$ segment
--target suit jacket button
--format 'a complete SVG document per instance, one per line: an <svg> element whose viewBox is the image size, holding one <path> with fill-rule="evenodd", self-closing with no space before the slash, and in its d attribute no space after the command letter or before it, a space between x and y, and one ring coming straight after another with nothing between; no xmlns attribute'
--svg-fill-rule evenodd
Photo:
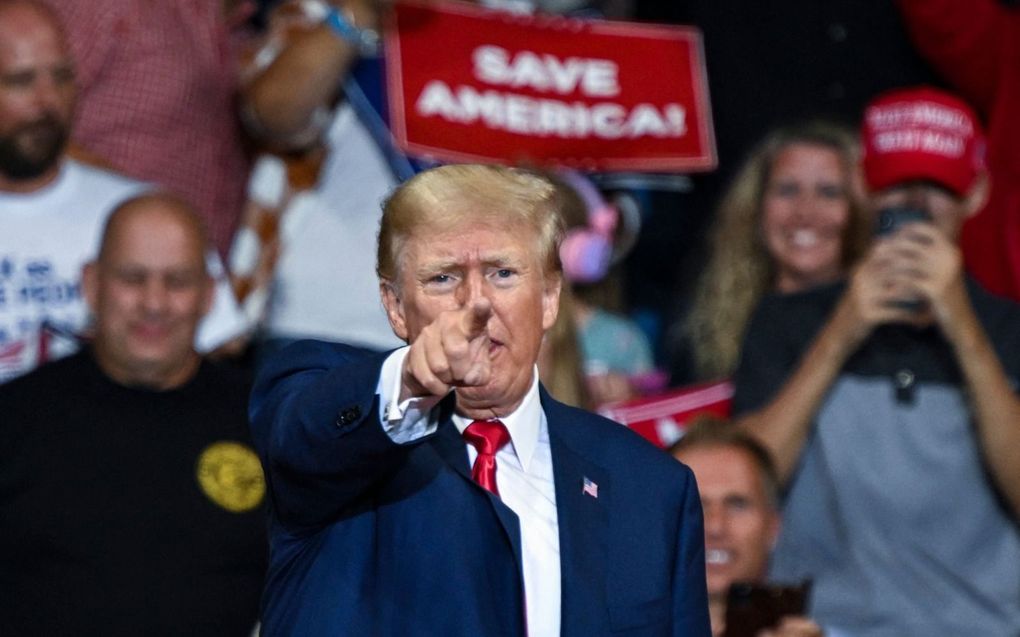
<svg viewBox="0 0 1020 637"><path fill-rule="evenodd" d="M354 406L342 410L338 415L336 423L338 427L343 427L348 426L358 421L361 415L361 411L359 406Z"/></svg>

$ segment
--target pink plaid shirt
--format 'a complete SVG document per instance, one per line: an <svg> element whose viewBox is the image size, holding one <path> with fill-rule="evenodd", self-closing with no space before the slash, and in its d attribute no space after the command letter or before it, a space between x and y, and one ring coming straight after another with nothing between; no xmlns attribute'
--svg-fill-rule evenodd
<svg viewBox="0 0 1020 637"><path fill-rule="evenodd" d="M238 85L237 69L221 2L213 0L47 0L63 18L77 66L80 98L73 138L78 144L125 174L160 185L181 194L195 204L206 219L213 242L222 255L227 251L241 212L248 166L242 146L235 99Z"/></svg>

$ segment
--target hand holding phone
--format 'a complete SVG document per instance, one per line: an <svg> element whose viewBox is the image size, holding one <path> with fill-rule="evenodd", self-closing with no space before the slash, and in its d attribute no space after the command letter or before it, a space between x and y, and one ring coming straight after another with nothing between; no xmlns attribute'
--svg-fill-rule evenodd
<svg viewBox="0 0 1020 637"><path fill-rule="evenodd" d="M798 585L775 585L740 583L733 583L728 591L724 637L756 637L761 630L775 627L785 615L804 615L811 586L811 581L805 581Z"/></svg>
<svg viewBox="0 0 1020 637"><path fill-rule="evenodd" d="M875 230L875 236L887 236L893 234L898 228L907 223L925 222L930 223L932 219L930 212L924 208L908 205L898 205L879 209L877 216Z"/></svg>
<svg viewBox="0 0 1020 637"><path fill-rule="evenodd" d="M931 223L932 219L930 212L924 208L910 205L898 205L879 209L877 216L875 230L875 237L891 236L902 226L909 223ZM923 311L925 304L923 300L914 298L897 299L892 305L916 313Z"/></svg>

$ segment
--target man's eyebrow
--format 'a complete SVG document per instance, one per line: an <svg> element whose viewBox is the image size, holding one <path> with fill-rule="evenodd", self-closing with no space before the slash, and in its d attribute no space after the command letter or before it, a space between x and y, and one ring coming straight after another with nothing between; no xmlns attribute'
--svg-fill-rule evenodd
<svg viewBox="0 0 1020 637"><path fill-rule="evenodd" d="M522 257L504 253L494 253L496 254L483 255L481 262L488 265L507 266L508 265L519 266L528 260Z"/></svg>
<svg viewBox="0 0 1020 637"><path fill-rule="evenodd" d="M455 270L465 267L463 261L457 258L448 258L446 259L439 259L421 264L416 270L416 274L423 275L433 274L444 271ZM502 267L509 266L520 267L527 261L523 257L505 253L494 253L480 256L479 260L483 265L491 267L493 266Z"/></svg>
<svg viewBox="0 0 1020 637"><path fill-rule="evenodd" d="M460 265L455 259L449 259L448 260L434 261L422 264L416 269L416 274L420 275L429 275L458 268Z"/></svg>

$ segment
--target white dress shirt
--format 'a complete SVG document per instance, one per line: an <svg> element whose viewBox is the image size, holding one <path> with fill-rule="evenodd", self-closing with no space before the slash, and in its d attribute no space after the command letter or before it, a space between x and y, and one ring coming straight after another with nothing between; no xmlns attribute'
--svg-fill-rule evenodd
<svg viewBox="0 0 1020 637"><path fill-rule="evenodd" d="M511 441L496 453L496 481L502 502L516 514L520 524L527 631L528 637L557 637L560 631L561 580L557 514L552 461L546 416L541 408L536 367L531 387L517 410L500 419L509 431ZM380 416L387 434L397 443L406 443L434 432L438 426L434 408L441 398L435 397L415 398L399 403L401 371L408 348L404 347L392 353L384 363L377 388L380 398ZM455 414L453 420L461 434L472 421ZM464 442L469 464L473 466L477 453L474 447Z"/></svg>

